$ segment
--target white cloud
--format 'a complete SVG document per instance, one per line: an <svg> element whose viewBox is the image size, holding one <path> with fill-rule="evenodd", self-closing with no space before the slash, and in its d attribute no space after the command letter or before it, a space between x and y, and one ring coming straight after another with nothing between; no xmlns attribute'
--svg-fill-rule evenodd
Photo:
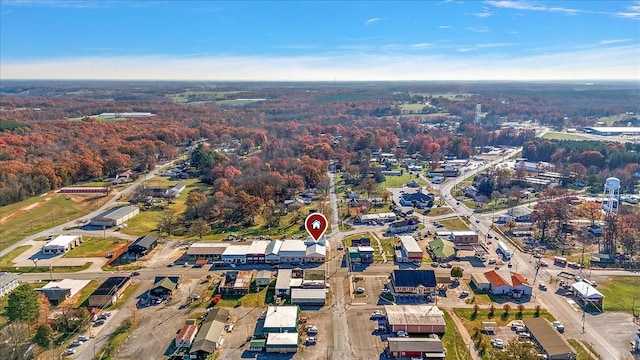
<svg viewBox="0 0 640 360"><path fill-rule="evenodd" d="M489 17L493 15L487 8L483 8L483 11L478 13L474 13L473 15L480 18L484 18Z"/></svg>
<svg viewBox="0 0 640 360"><path fill-rule="evenodd" d="M450 29L453 27L446 25L441 25L437 27L440 29Z"/></svg>
<svg viewBox="0 0 640 360"><path fill-rule="evenodd" d="M218 56L183 57L150 56L93 57L49 60L19 61L0 60L0 73L3 79L113 79L247 81L315 81L424 80L599 80L638 80L638 59L640 55L640 46L635 45L609 47L606 52L599 48L565 51L553 54L514 57L504 54L471 52L470 48L459 49L464 55L385 54L331 55L272 57L248 56L244 57Z"/></svg>
<svg viewBox="0 0 640 360"><path fill-rule="evenodd" d="M569 14L574 14L584 12L584 11L572 8L560 7L553 6L553 7L548 6L534 3L535 2L523 1L501 0L488 0L484 3L498 8L502 8L518 10L531 11L559 12Z"/></svg>
<svg viewBox="0 0 640 360"><path fill-rule="evenodd" d="M433 46L431 43L415 43L417 44L413 44L409 45L410 48L415 49L422 49L429 48Z"/></svg>
<svg viewBox="0 0 640 360"><path fill-rule="evenodd" d="M362 24L366 26L371 25L382 20L381 18L376 17L374 18L369 19L366 21Z"/></svg>
<svg viewBox="0 0 640 360"><path fill-rule="evenodd" d="M486 27L466 27L465 29L472 32L484 33L488 33L489 31L490 30Z"/></svg>
<svg viewBox="0 0 640 360"><path fill-rule="evenodd" d="M633 39L611 39L607 40L602 40L598 43L602 45L606 45L622 43L633 41Z"/></svg>

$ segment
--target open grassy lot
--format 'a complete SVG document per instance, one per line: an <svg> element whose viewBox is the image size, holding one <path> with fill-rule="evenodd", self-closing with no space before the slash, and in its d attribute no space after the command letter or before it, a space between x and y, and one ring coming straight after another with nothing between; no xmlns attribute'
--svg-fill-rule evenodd
<svg viewBox="0 0 640 360"><path fill-rule="evenodd" d="M102 360L106 360L116 358L117 352L122 346L124 342L133 331L136 327L136 323L133 319L129 318L121 323L112 334L111 337L107 343L100 351L96 352L94 359Z"/></svg>
<svg viewBox="0 0 640 360"><path fill-rule="evenodd" d="M588 138L578 134L565 133L555 132L548 132L541 138L551 140L587 140Z"/></svg>
<svg viewBox="0 0 640 360"><path fill-rule="evenodd" d="M221 300L218 302L217 306L222 307L235 307L239 303L245 307L266 307L266 297L270 287L266 287L259 292L255 292L255 282L253 282L251 291L247 294L242 296L227 296L223 295ZM273 290L270 292L273 293Z"/></svg>
<svg viewBox="0 0 640 360"><path fill-rule="evenodd" d="M605 296L604 303L604 310L608 312L611 311L615 311L631 313L632 309L634 296L639 299L636 305L636 309L640 309L640 278L633 276L617 276L615 277L609 277L609 279L605 281L599 281L597 289Z"/></svg>
<svg viewBox="0 0 640 360"><path fill-rule="evenodd" d="M432 216L438 216L452 213L455 211L449 207L434 207L425 212L425 215Z"/></svg>
<svg viewBox="0 0 640 360"><path fill-rule="evenodd" d="M54 194L48 194L44 196L38 196L16 203L0 207L0 228L1 236L0 249L3 249L21 240L27 236L80 217L98 208L108 200L109 196Z"/></svg>
<svg viewBox="0 0 640 360"><path fill-rule="evenodd" d="M20 246L0 257L0 267L5 268L14 266L13 265L13 259L31 247L32 246L26 245L22 245L24 246Z"/></svg>
<svg viewBox="0 0 640 360"><path fill-rule="evenodd" d="M409 174L406 170L401 176L397 176L385 175L385 181L379 184L378 186L381 191L387 188L395 188L402 187L408 182L414 180L418 182L422 186L427 186L426 182L421 178L417 178L415 174ZM398 168L393 170L399 170Z"/></svg>
<svg viewBox="0 0 640 360"><path fill-rule="evenodd" d="M410 113L419 114L426 105L425 105L421 103L404 103L400 105L401 110L403 114L408 113Z"/></svg>
<svg viewBox="0 0 640 360"><path fill-rule="evenodd" d="M454 322L448 312L444 311L444 317L446 326L445 333L442 338L442 342L447 351L447 358L462 360L472 359L471 355Z"/></svg>
<svg viewBox="0 0 640 360"><path fill-rule="evenodd" d="M517 308L512 307L506 315L502 307L498 304L496 304L493 314L490 314L490 310L485 305L474 314L474 309L470 308L455 308L454 312L461 320L470 333L473 333L475 328L482 329L482 321L489 321L496 322L500 326L505 326L515 320L519 320L527 318L542 317L550 321L555 321L555 317L545 310L541 309L537 317L535 310L530 308L524 309L522 313L519 312Z"/></svg>
<svg viewBox="0 0 640 360"><path fill-rule="evenodd" d="M458 217L447 219L437 221L447 229L450 230L469 230L469 226L468 225L462 218Z"/></svg>
<svg viewBox="0 0 640 360"><path fill-rule="evenodd" d="M79 293L75 295L74 307L88 307L88 299L91 294L99 287L101 283L96 280L91 280L89 284L82 289Z"/></svg>
<svg viewBox="0 0 640 360"><path fill-rule="evenodd" d="M114 251L116 248L124 246L128 243L126 240L114 238L105 238L83 237L83 243L66 253L62 257L76 258L83 257L103 257L108 253Z"/></svg>
<svg viewBox="0 0 640 360"><path fill-rule="evenodd" d="M596 360L596 358L592 356L591 355L583 345L583 343L575 339L569 338L567 340L574 349L576 350L577 354L576 360Z"/></svg>

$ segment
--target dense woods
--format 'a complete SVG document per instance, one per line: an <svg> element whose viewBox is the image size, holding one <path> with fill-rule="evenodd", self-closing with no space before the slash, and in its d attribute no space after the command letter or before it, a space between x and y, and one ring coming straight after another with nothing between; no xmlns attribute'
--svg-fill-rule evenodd
<svg viewBox="0 0 640 360"><path fill-rule="evenodd" d="M368 173L370 153L378 151L418 156L435 164L445 156L468 158L484 145L525 145L525 156L584 167L586 176L605 169L614 174L618 171L634 171L626 165L639 162L637 156L621 145L578 145L562 142L533 140L533 130L500 128L499 121L537 120L554 126L561 118L564 123L593 125L594 117L634 110L629 100L638 96L638 88L615 84L593 91L573 91L572 86L524 84L404 83L352 84L247 84L163 83L3 82L0 97L0 205L9 204L46 191L82 181L105 178L111 174L127 169L143 172L184 152L186 147L204 139L208 145L199 147L191 156L192 164L203 181L211 186L211 192L190 206L191 217L204 207L210 212L207 217L222 216L232 222L242 223L250 220L251 208L274 202L278 204L304 188L327 189L326 174L330 160L343 169L355 166L357 172ZM137 112L153 112L153 117L111 119L92 116L105 112ZM482 103L485 114L482 125L473 125L475 103ZM411 115L403 111L402 104L419 104L422 110ZM445 93L465 94L456 98L440 95Z"/></svg>

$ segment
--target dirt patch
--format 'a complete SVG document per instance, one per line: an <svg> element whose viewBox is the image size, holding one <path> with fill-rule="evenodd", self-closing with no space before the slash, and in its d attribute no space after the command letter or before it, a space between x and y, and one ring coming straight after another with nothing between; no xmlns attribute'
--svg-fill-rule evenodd
<svg viewBox="0 0 640 360"><path fill-rule="evenodd" d="M1 218L0 219L0 223L3 223L11 218L30 210L31 210L41 205L52 198L48 197L41 200L39 201L24 207L15 212L12 213Z"/></svg>

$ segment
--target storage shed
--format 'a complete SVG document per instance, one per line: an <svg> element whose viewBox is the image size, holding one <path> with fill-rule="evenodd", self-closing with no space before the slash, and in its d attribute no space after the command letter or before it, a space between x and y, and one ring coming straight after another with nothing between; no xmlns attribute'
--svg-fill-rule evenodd
<svg viewBox="0 0 640 360"><path fill-rule="evenodd" d="M437 338L414 338L392 337L388 337L388 352L391 357L405 358L416 357L431 359L445 359L445 351L441 340Z"/></svg>
<svg viewBox="0 0 640 360"><path fill-rule="evenodd" d="M394 333L400 330L415 334L420 333L439 333L441 334L445 332L445 325L444 314L438 307L429 305L384 305L388 323Z"/></svg>
<svg viewBox="0 0 640 360"><path fill-rule="evenodd" d="M540 348L542 352L546 355L548 360L571 360L575 359L577 355L576 352L562 335L552 327L550 323L545 318L529 318L523 320L525 326L531 335L533 340Z"/></svg>
<svg viewBox="0 0 640 360"><path fill-rule="evenodd" d="M134 254L142 256L147 254L157 246L158 242L158 238L150 235L146 235L137 239L131 244L128 247L128 252Z"/></svg>
<svg viewBox="0 0 640 360"><path fill-rule="evenodd" d="M326 301L326 289L302 288L295 288L291 290L291 304L296 305L310 305L321 306L325 305Z"/></svg>
<svg viewBox="0 0 640 360"><path fill-rule="evenodd" d="M299 335L296 331L292 333L269 333L267 337L266 346L265 345L266 352L283 353L292 353L297 352L298 344L298 339Z"/></svg>
<svg viewBox="0 0 640 360"><path fill-rule="evenodd" d="M108 227L117 226L122 224L139 213L139 208L136 206L123 206L110 209L91 219L90 221L90 225L95 226L101 226Z"/></svg>
<svg viewBox="0 0 640 360"><path fill-rule="evenodd" d="M265 317L263 329L263 333L283 333L281 332L297 333L299 308L296 304L292 306L288 305L286 306L269 306Z"/></svg>

